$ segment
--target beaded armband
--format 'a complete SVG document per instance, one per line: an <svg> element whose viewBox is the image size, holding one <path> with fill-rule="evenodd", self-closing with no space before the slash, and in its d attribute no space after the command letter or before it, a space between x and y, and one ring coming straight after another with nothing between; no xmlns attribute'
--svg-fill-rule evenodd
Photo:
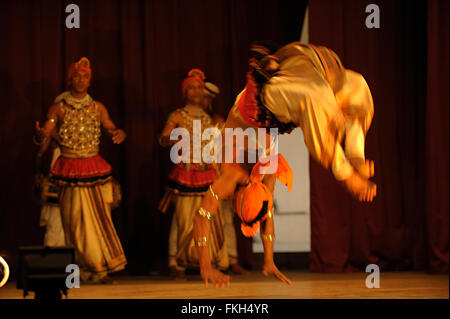
<svg viewBox="0 0 450 319"><path fill-rule="evenodd" d="M208 245L208 241L206 236L202 237L201 237L197 239L194 239L194 243L196 247L204 247Z"/></svg>
<svg viewBox="0 0 450 319"><path fill-rule="evenodd" d="M212 218L212 217L211 213L204 209L205 208L200 207L197 212L197 214L198 214L203 217L208 219L209 220L213 219Z"/></svg>
<svg viewBox="0 0 450 319"><path fill-rule="evenodd" d="M214 198L218 201L220 200L218 196L213 190L210 184L209 189L209 190Z"/></svg>

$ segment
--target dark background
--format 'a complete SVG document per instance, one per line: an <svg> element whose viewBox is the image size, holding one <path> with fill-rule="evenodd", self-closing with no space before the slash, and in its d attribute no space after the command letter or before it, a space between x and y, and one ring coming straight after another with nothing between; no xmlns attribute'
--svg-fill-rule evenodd
<svg viewBox="0 0 450 319"><path fill-rule="evenodd" d="M3 174L0 185L0 250L14 265L19 245L41 245L44 231L39 227L40 207L32 200L33 166L37 148L32 142L35 120L43 121L53 98L64 90L67 65L84 55L91 60L93 76L90 94L106 105L115 123L127 132L128 138L122 146L113 145L108 137L102 138L102 154L112 167L123 188L123 200L113 217L129 263L127 270L132 275L164 270L167 260L167 240L170 217L156 211L170 167L169 152L158 145L157 138L170 112L182 106L181 81L188 70L195 67L204 70L208 78L220 87L221 93L215 101L216 110L224 117L244 85L249 42L263 39L285 44L299 39L307 1L242 0L86 1L4 1L0 2L0 28L2 35L0 58L0 126L1 150L0 165ZM375 117L366 142L367 156L375 161L378 196L373 203L363 204L352 201L329 173L311 162L311 239L310 270L324 272L361 271L370 263L376 263L384 270L414 270L448 273L448 1L315 1L309 3L310 42L328 46L339 54L346 66L363 74L371 88L375 104ZM78 4L81 12L81 29L65 29L65 7L70 3ZM370 3L378 3L381 13L381 29L366 29L364 22L367 15L364 8ZM239 239L239 253L243 264L252 265L251 241Z"/></svg>
<svg viewBox="0 0 450 319"><path fill-rule="evenodd" d="M449 172L448 141L449 135L448 124L449 94L448 1L350 1L315 0L310 2L310 42L329 46L337 52L346 67L357 71L364 75L374 97L375 115L366 140L366 155L375 161L375 180L378 186L377 198L372 204L364 204L349 199L349 195L333 181L330 173L325 171L314 162L310 164L311 180L311 240L310 269L314 271L335 272L365 269L367 264L374 263L384 270L423 270L434 273L448 273L448 219L449 211L448 198ZM380 29L368 29L364 27L366 18L365 7L370 3L377 3L380 9Z"/></svg>

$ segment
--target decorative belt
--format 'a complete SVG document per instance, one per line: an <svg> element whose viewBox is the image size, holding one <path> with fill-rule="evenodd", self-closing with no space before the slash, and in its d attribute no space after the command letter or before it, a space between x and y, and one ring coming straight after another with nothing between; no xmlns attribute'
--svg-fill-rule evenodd
<svg viewBox="0 0 450 319"><path fill-rule="evenodd" d="M87 158L92 157L98 155L99 151L99 149L98 148L94 148L85 150L75 150L68 148L64 147L61 147L61 154L63 157L72 158Z"/></svg>

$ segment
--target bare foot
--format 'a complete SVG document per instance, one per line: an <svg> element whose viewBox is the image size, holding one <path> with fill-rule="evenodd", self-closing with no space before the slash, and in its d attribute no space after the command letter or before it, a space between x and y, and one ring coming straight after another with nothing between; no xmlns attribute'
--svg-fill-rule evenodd
<svg viewBox="0 0 450 319"><path fill-rule="evenodd" d="M242 274L249 274L249 272L244 268L237 263L234 263L230 265L230 271L235 274L241 275Z"/></svg>
<svg viewBox="0 0 450 319"><path fill-rule="evenodd" d="M170 268L169 266L169 272L170 276L174 278L176 282L177 281L187 281L187 276L186 278L185 272L184 270L180 270L175 267L171 266Z"/></svg>
<svg viewBox="0 0 450 319"><path fill-rule="evenodd" d="M354 168L363 178L368 179L374 176L374 162L371 160L366 160L362 158L350 158L349 160L351 164Z"/></svg>
<svg viewBox="0 0 450 319"><path fill-rule="evenodd" d="M371 202L376 195L376 185L370 181L362 177L355 171L353 171L352 175L343 182L345 186L352 195L360 201L365 202Z"/></svg>
<svg viewBox="0 0 450 319"><path fill-rule="evenodd" d="M102 278L101 283L108 285L118 285L119 283L118 281L114 279L109 276L106 276Z"/></svg>
<svg viewBox="0 0 450 319"><path fill-rule="evenodd" d="M93 275L91 278L92 282L95 284L115 285L119 284L120 283L116 280L107 275L103 276Z"/></svg>

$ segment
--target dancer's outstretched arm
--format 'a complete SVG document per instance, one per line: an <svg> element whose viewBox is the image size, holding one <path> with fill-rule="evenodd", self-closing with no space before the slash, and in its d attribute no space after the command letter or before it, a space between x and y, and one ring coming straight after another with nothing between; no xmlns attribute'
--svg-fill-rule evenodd
<svg viewBox="0 0 450 319"><path fill-rule="evenodd" d="M199 260L201 276L207 287L209 281L217 287L229 285L230 277L224 274L212 266L209 248L210 228L210 220L215 216L219 204L219 200L227 198L233 195L237 185L247 178L248 174L237 164L222 164L222 174L211 186L212 191L210 190L205 193L199 211L195 213L194 222L194 240Z"/></svg>
<svg viewBox="0 0 450 319"><path fill-rule="evenodd" d="M261 228L260 232L261 238L263 244L264 252L264 261L262 273L266 276L273 275L279 280L289 284L293 283L281 272L279 270L275 264L273 256L273 249L275 237L274 223L273 216L273 211L268 211L268 217L261 224ZM276 175L272 174L270 175L264 175L263 183L269 188L273 198L276 179Z"/></svg>

